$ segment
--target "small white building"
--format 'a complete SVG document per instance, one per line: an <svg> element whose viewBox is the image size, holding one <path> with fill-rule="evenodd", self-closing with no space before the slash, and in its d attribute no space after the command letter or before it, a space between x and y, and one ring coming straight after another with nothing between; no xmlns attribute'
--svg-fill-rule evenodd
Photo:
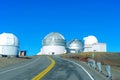
<svg viewBox="0 0 120 80"><path fill-rule="evenodd" d="M16 36L14 34L10 33L3 33L1 34L0 35L0 55L13 56L17 56L17 55L19 51L18 52L19 47L18 40Z"/></svg>
<svg viewBox="0 0 120 80"><path fill-rule="evenodd" d="M107 51L106 47L106 43L99 43L96 37L91 35L92 36L85 37L84 40L85 41L84 44L84 52L106 52Z"/></svg>
<svg viewBox="0 0 120 80"><path fill-rule="evenodd" d="M106 43L99 43L95 44L87 44L89 45L85 44L84 48L84 52L106 52L107 51L106 48Z"/></svg>
<svg viewBox="0 0 120 80"><path fill-rule="evenodd" d="M65 39L61 34L56 32L51 32L53 33L49 33L42 41L42 47L40 53L36 54L39 55L43 54L46 55L50 55L54 54L54 55L66 53L66 43Z"/></svg>

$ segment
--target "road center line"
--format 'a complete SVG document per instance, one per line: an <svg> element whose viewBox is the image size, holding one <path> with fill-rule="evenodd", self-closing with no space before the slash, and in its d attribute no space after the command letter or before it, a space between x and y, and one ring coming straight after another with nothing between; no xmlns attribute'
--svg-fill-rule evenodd
<svg viewBox="0 0 120 80"><path fill-rule="evenodd" d="M31 80L40 80L42 78L53 68L55 64L55 60L54 60L50 57L48 55L49 60L50 58L51 64L49 66L36 76Z"/></svg>

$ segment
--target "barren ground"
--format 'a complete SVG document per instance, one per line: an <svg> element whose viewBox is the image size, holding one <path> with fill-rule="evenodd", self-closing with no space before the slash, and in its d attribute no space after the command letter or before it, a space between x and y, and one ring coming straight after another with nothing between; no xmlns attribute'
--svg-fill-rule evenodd
<svg viewBox="0 0 120 80"><path fill-rule="evenodd" d="M25 57L27 58L19 58L11 57L13 58L7 57L4 57L0 58L0 68L6 67L11 65L19 63L30 59L31 58Z"/></svg>

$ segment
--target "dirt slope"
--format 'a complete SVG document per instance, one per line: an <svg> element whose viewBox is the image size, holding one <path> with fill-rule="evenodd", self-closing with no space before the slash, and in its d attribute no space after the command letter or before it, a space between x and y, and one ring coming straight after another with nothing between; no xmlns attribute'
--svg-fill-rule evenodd
<svg viewBox="0 0 120 80"><path fill-rule="evenodd" d="M94 60L98 62L102 62L102 66L107 65L111 65L111 68L113 69L111 69L113 80L120 80L120 53L116 53L108 52L110 53L102 52L94 52ZM87 62L88 57L89 58L93 58L92 57L93 52L88 52L90 53L85 52L87 53L73 54L67 54L63 55L63 57L68 58L70 58L82 61Z"/></svg>

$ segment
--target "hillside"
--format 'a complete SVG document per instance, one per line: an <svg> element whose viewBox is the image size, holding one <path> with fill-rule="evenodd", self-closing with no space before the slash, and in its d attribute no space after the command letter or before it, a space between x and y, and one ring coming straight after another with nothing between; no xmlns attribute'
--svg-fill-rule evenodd
<svg viewBox="0 0 120 80"><path fill-rule="evenodd" d="M94 58L95 61L103 63L102 64L102 66L107 65L111 65L112 70L111 68L111 70L113 78L113 80L120 80L120 75L119 77L120 71L120 53L115 53L109 52L105 53L107 52L94 52ZM93 54L92 52L85 52L87 53L73 54L67 54L63 55L63 57L77 60L87 62L87 61L88 58L92 58L92 54Z"/></svg>

